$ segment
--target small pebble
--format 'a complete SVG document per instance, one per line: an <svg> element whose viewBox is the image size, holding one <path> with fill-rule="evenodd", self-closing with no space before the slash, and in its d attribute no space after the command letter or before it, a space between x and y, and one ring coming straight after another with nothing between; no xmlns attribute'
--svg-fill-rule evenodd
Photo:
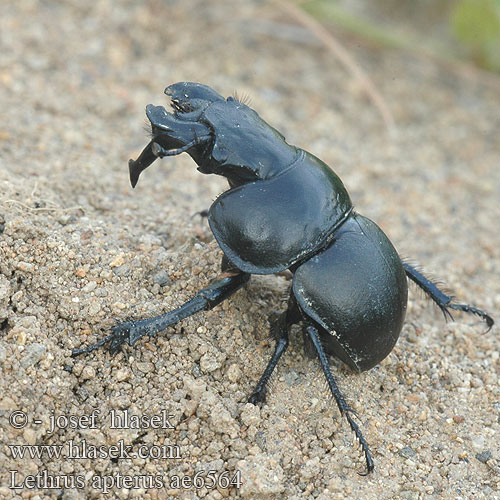
<svg viewBox="0 0 500 500"><path fill-rule="evenodd" d="M46 348L45 345L38 343L33 343L28 345L24 351L23 356L20 362L22 367L25 368L34 365L40 361L44 356L46 352Z"/></svg>

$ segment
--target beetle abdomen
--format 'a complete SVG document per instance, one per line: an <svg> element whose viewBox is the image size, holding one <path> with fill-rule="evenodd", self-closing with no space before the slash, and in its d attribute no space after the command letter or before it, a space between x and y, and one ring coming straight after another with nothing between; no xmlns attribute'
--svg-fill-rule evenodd
<svg viewBox="0 0 500 500"><path fill-rule="evenodd" d="M327 165L308 153L299 150L299 158L281 174L266 180L250 182L225 192L211 206L208 218L212 230L220 246L231 262L244 272L256 274L270 274L284 270L325 245L334 231L346 218L353 208L347 191L338 177Z"/></svg>
<svg viewBox="0 0 500 500"><path fill-rule="evenodd" d="M407 280L400 258L389 240L379 227L370 220L354 213L337 231L333 242L329 247L301 265L296 271L293 281L293 290L301 309L327 331L322 337L324 348L358 371L366 370L376 365L390 353L398 338L403 324L407 303Z"/></svg>

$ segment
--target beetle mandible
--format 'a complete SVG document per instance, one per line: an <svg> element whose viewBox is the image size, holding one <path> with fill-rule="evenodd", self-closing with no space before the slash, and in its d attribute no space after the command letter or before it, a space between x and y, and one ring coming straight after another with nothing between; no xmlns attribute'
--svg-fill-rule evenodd
<svg viewBox="0 0 500 500"><path fill-rule="evenodd" d="M407 278L416 283L437 305L446 317L452 318L450 309L475 314L482 318L490 329L495 322L487 313L471 305L456 303L420 272L402 260L387 237L375 223L354 211L349 195L341 180L326 164L308 152L288 144L282 134L262 120L254 110L233 97L224 98L208 86L191 82L180 82L166 87L165 94L171 98L172 112L167 112L163 106L147 105L146 112L152 128L152 138L137 160L129 160L130 181L134 188L141 173L157 159L187 152L197 164L200 173L221 175L227 178L230 189L219 196L208 210L208 223L223 253L221 277L177 309L153 318L121 323L112 328L112 333L92 346L72 351L74 356L92 351L110 341L110 353L117 352L126 340L132 347L143 335L151 336L195 313L213 308L246 284L252 274L273 274L289 269L294 274L287 310L270 326L276 341L275 350L249 401L254 404L264 401L267 382L289 343L288 331L292 325L302 321L305 340L314 348L334 399L361 445L366 462L366 473L373 472L374 464L368 444L353 417L354 413L340 391L329 367L327 355L335 355L357 372L371 369L391 352L401 332L407 307Z"/></svg>

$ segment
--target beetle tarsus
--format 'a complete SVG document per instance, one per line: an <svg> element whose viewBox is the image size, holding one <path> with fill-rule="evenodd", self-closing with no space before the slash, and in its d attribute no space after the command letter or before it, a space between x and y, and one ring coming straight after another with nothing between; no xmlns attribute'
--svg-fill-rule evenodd
<svg viewBox="0 0 500 500"><path fill-rule="evenodd" d="M269 362L254 391L248 401L253 404L261 403L265 402L266 396L266 386L271 376L281 357L286 350L289 343L287 330L283 330L281 337L277 341L273 354Z"/></svg>
<svg viewBox="0 0 500 500"><path fill-rule="evenodd" d="M129 321L118 324L112 328L112 333L89 347L73 350L73 356L92 351L111 341L109 349L111 354L115 354L126 341L132 347L142 336L152 336L164 330L168 327L200 311L211 309L229 297L246 283L249 279L250 275L246 273L240 273L226 276L198 292L193 298L174 310L155 317L136 321Z"/></svg>
<svg viewBox="0 0 500 500"><path fill-rule="evenodd" d="M340 410L341 414L345 416L350 426L361 446L365 457L367 470L363 475L371 473L374 469L374 464L369 447L357 423L352 418L350 414L357 415L349 406L342 395L330 370L328 362L320 340L318 328L311 323L306 323L306 331L311 339L319 359L331 392Z"/></svg>
<svg viewBox="0 0 500 500"><path fill-rule="evenodd" d="M444 293L443 291L438 288L437 284L433 282L412 266L405 262L403 264L407 277L419 286L437 305L441 310L446 320L454 320L450 310L451 309L477 315L486 322L488 328L487 333L495 323L492 317L482 310L473 306L466 304L457 304L453 303L453 297Z"/></svg>
<svg viewBox="0 0 500 500"><path fill-rule="evenodd" d="M267 390L265 384L261 389L257 388L250 396L248 400L248 402L254 405L259 405L257 404L265 403L267 394Z"/></svg>
<svg viewBox="0 0 500 500"><path fill-rule="evenodd" d="M110 334L92 345L84 348L74 349L72 351L71 357L75 357L85 353L89 353L99 348L112 340L114 334Z"/></svg>
<svg viewBox="0 0 500 500"><path fill-rule="evenodd" d="M250 403L255 404L265 402L266 394L266 387L269 380L281 357L288 347L289 341L288 333L291 326L299 322L301 318L301 316L295 299L292 294L289 301L287 310L280 315L271 325L271 335L276 339L276 344L275 349L270 359L266 368L249 400Z"/></svg>
<svg viewBox="0 0 500 500"><path fill-rule="evenodd" d="M488 328L487 328L486 332L490 331L494 324L493 318L484 311L480 309L470 305L466 304L454 304L452 303L447 305L447 307L458 311L462 311L468 313L474 314L478 316L486 322Z"/></svg>
<svg viewBox="0 0 500 500"><path fill-rule="evenodd" d="M374 463L367 443L358 426L356 422L351 418L350 413L357 414L351 410L351 411L345 412L344 414L352 430L355 434L360 444L365 455L366 466L367 470L363 473L358 472L359 475L364 476L370 474L374 469Z"/></svg>

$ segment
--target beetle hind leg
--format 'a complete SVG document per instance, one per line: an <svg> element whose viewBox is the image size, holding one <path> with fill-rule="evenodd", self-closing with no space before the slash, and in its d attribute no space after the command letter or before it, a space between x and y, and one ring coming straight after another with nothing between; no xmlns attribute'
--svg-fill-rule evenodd
<svg viewBox="0 0 500 500"><path fill-rule="evenodd" d="M318 328L308 321L305 329L312 342L317 354L331 392L342 415L345 416L351 429L354 433L360 444L365 456L367 472L359 475L366 475L370 473L374 470L374 464L369 447L358 425L353 419L351 414L356 416L355 411L351 409L340 391L330 370L327 358L322 346L319 334Z"/></svg>
<svg viewBox="0 0 500 500"><path fill-rule="evenodd" d="M112 333L89 347L72 350L72 357L85 353L90 353L110 341L110 354L116 353L125 342L132 346L143 336L151 336L184 319L200 311L211 309L229 297L246 283L251 274L233 271L224 273L223 277L197 293L193 298L177 308L161 315L151 318L121 323L112 328Z"/></svg>
<svg viewBox="0 0 500 500"><path fill-rule="evenodd" d="M453 297L446 294L438 288L437 284L432 281L406 262L402 264L409 279L418 285L437 305L441 310L446 319L454 320L450 310L450 309L464 312L474 314L478 316L485 321L489 331L494 324L493 318L483 310L467 304L459 304L453 303Z"/></svg>

